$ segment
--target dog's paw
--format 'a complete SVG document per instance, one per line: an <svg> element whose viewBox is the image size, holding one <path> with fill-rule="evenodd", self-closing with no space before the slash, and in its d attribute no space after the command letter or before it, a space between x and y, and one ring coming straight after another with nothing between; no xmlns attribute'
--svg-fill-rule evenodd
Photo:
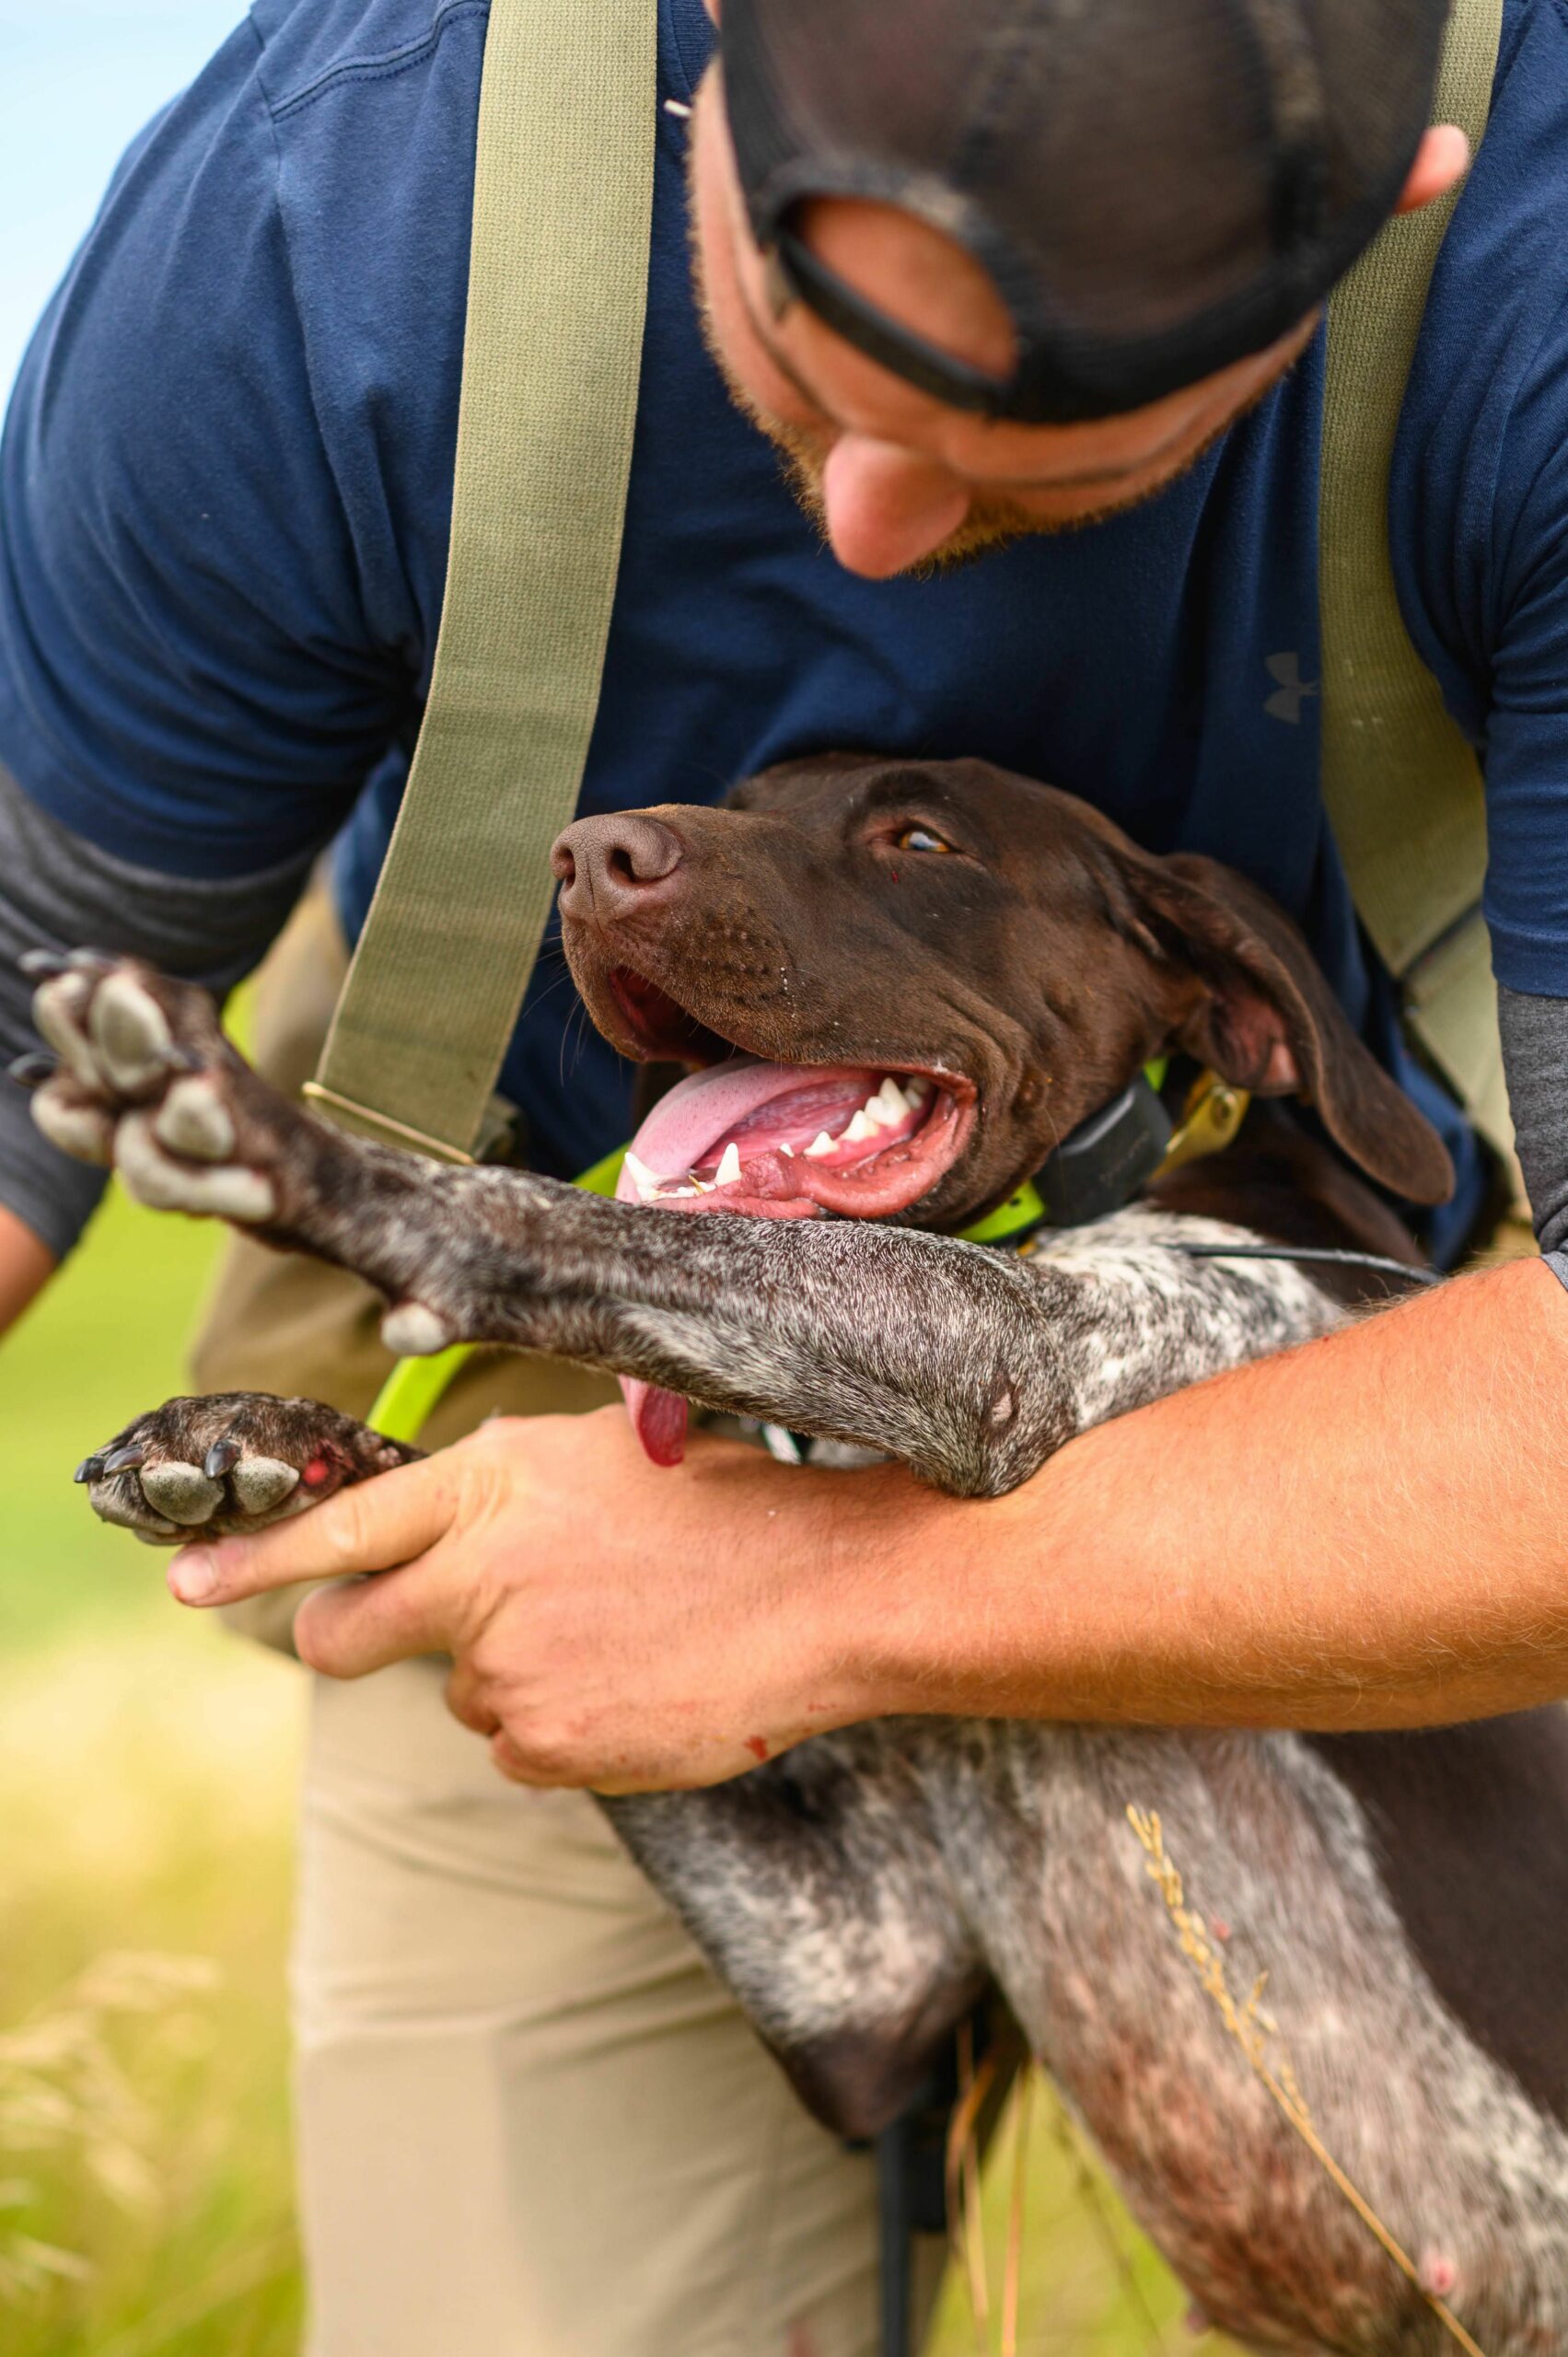
<svg viewBox="0 0 1568 2357"><path fill-rule="evenodd" d="M34 1089L33 1118L50 1141L75 1158L117 1167L130 1194L148 1205L264 1225L278 1213L277 1143L263 1110L271 1097L223 1036L212 997L193 985L169 981L141 962L77 950L66 958L38 951L22 961L36 982L33 1018L53 1058L28 1055L12 1067L13 1078Z"/></svg>
<svg viewBox="0 0 1568 2357"><path fill-rule="evenodd" d="M78 1467L75 1475L99 1518L133 1531L149 1544L178 1545L259 1529L313 1506L343 1487L393 1469L420 1454L314 1400L252 1393L176 1399L136 1420Z"/></svg>

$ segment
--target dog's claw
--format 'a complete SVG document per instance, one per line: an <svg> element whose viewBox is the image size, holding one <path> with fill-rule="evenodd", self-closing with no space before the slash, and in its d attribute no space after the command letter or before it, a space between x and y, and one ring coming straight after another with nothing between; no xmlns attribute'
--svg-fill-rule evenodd
<svg viewBox="0 0 1568 2357"><path fill-rule="evenodd" d="M226 1436L213 1444L203 1461L203 1470L209 1480L220 1482L239 1461L243 1454L242 1444Z"/></svg>
<svg viewBox="0 0 1568 2357"><path fill-rule="evenodd" d="M84 1459L77 1467L73 1476L74 1482L78 1485L89 1484L100 1478L104 1470L104 1462L101 1456L94 1455Z"/></svg>
<svg viewBox="0 0 1568 2357"><path fill-rule="evenodd" d="M8 1078L22 1087L31 1089L41 1086L53 1077L60 1068L56 1056L42 1051L30 1051L17 1056L7 1066Z"/></svg>
<svg viewBox="0 0 1568 2357"><path fill-rule="evenodd" d="M145 1447L132 1444L114 1450L102 1459L101 1469L105 1475L114 1475L122 1472L139 1471L146 1462Z"/></svg>
<svg viewBox="0 0 1568 2357"><path fill-rule="evenodd" d="M52 979L69 971L100 973L108 971L116 961L110 954L85 946L63 952L41 946L25 952L17 959L18 971L29 979L43 980Z"/></svg>

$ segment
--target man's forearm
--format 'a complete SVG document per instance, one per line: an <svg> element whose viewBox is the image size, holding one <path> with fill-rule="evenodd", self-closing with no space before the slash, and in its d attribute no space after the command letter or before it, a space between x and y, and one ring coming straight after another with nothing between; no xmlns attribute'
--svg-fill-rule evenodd
<svg viewBox="0 0 1568 2357"><path fill-rule="evenodd" d="M698 1436L681 1469L650 1466L621 1413L495 1422L450 1450L366 1483L261 1534L191 1550L170 1567L176 1595L204 1606L367 1569L386 1577L336 1584L310 1597L295 1626L302 1658L326 1675L353 1678L416 1654L453 1656L453 1709L493 1738L498 1765L526 1782L628 1791L717 1781L830 1726L904 1713L1249 1726L1389 1727L1515 1710L1568 1691L1568 1295L1534 1262L1461 1281L1295 1353L1265 1360L1085 1434L1007 1498L985 1503L941 1496L892 1463L856 1472L786 1468L738 1443Z"/></svg>
<svg viewBox="0 0 1568 2357"><path fill-rule="evenodd" d="M45 1283L57 1264L54 1255L29 1225L0 1203L0 1334L16 1320Z"/></svg>
<svg viewBox="0 0 1568 2357"><path fill-rule="evenodd" d="M1503 1713L1568 1693L1568 1296L1539 1261L1472 1276L1302 1350L1215 1379L1083 1435L1012 1496L993 1505L913 1499L900 1556L882 1568L875 1619L857 1627L847 1593L837 1643L868 1652L864 1675L878 1708L1171 1724L1386 1727Z"/></svg>

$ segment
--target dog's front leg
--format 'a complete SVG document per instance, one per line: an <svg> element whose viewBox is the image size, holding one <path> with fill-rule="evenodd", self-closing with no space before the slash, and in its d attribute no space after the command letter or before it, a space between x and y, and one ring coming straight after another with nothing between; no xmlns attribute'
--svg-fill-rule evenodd
<svg viewBox="0 0 1568 2357"><path fill-rule="evenodd" d="M1257 1264L1180 1261L1171 1247L1192 1224L1138 1211L1052 1244L1028 1262L947 1237L855 1222L767 1221L612 1203L549 1180L501 1169L456 1170L343 1135L275 1095L225 1040L206 994L134 966L100 960L70 967L40 989L37 1018L64 1066L39 1093L40 1123L67 1149L114 1162L144 1202L231 1218L278 1245L310 1251L366 1277L393 1305L382 1330L393 1349L420 1353L459 1340L494 1342L574 1359L727 1410L883 1451L953 1493L993 1496L1016 1486L1077 1430L1214 1372L1324 1329L1335 1313L1301 1272Z"/></svg>

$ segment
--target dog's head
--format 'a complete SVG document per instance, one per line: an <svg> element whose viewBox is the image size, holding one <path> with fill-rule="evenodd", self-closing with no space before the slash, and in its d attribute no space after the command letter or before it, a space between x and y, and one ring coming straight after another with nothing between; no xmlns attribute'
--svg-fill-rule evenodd
<svg viewBox="0 0 1568 2357"><path fill-rule="evenodd" d="M779 766L741 785L721 809L678 806L574 823L555 845L565 949L579 990L598 1029L628 1057L686 1062L693 1075L663 1098L637 1135L633 1169L641 1193L680 1209L794 1218L827 1212L954 1230L1005 1199L1069 1132L1158 1054L1180 1050L1255 1095L1301 1097L1316 1107L1331 1137L1372 1177L1411 1201L1437 1202L1452 1190L1452 1167L1436 1135L1354 1036L1297 931L1267 898L1219 864L1193 856L1151 857L1079 799L976 761L923 762L836 755Z"/></svg>

